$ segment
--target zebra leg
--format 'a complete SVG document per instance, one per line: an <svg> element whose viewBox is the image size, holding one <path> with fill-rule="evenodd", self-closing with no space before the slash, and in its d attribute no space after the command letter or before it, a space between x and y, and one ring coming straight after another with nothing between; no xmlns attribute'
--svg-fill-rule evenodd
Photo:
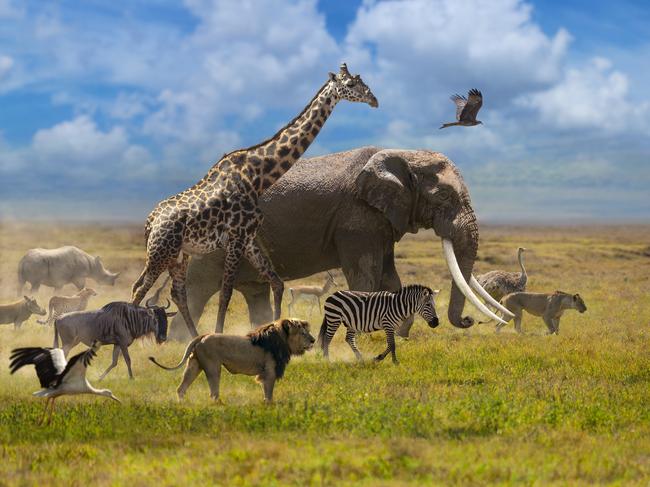
<svg viewBox="0 0 650 487"><path fill-rule="evenodd" d="M325 332L322 336L322 348L325 359L329 360L329 346L337 330L340 325L340 322L331 322L325 318L323 324L326 328Z"/></svg>
<svg viewBox="0 0 650 487"><path fill-rule="evenodd" d="M354 353L357 360L360 361L363 359L361 354L357 347L356 340L356 334L354 330L350 329L348 329L346 333L346 337L345 339L348 344L351 348Z"/></svg>
<svg viewBox="0 0 650 487"><path fill-rule="evenodd" d="M387 346L386 350L376 357L375 356L375 361L382 361L390 352L391 354L394 365L399 363L396 356L395 346L394 329L391 325L384 325L385 335L386 333Z"/></svg>

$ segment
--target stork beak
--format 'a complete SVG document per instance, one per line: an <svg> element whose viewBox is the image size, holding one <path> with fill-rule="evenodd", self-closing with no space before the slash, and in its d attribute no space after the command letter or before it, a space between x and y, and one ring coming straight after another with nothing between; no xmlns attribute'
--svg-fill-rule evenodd
<svg viewBox="0 0 650 487"><path fill-rule="evenodd" d="M121 400L119 400L116 396L115 397L112 393L109 397L114 400L121 404Z"/></svg>

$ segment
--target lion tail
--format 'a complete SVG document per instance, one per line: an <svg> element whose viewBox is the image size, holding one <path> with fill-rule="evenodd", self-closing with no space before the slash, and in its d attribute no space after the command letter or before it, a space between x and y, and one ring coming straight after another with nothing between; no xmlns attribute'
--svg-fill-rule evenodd
<svg viewBox="0 0 650 487"><path fill-rule="evenodd" d="M168 367L161 364L152 356L149 357L149 360L159 367L163 369L171 371L176 370L182 367L185 363L193 351L195 347L201 339L202 339L206 336L205 334L196 337L187 346L183 356L180 361L176 366L172 367Z"/></svg>
<svg viewBox="0 0 650 487"><path fill-rule="evenodd" d="M319 333L317 343L318 346L324 351L325 340L327 328L327 321L325 316L324 315L322 324Z"/></svg>

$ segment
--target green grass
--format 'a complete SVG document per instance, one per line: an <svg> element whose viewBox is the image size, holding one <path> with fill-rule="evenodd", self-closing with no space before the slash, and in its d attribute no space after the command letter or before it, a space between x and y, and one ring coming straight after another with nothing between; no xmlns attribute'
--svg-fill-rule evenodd
<svg viewBox="0 0 650 487"><path fill-rule="evenodd" d="M440 327L432 331L419 319L408 341L398 341L399 367L389 362L355 364L340 331L335 338L331 364L314 352L293 360L276 388L274 405L263 405L261 388L251 377L222 374L222 405L212 404L204 377L198 378L181 404L174 399L182 372L162 372L145 359L150 354L169 364L177 361L185 345L171 342L159 347L149 341L131 346L135 381L128 381L123 362L102 383L124 401L121 405L101 398L81 397L61 399L51 426L37 426L44 402L29 395L39 387L30 369L11 376L4 365L0 372L0 485L49 484L151 485L208 484L235 485L286 485L557 484L649 485L650 477L650 301L648 295L650 259L643 255L650 229L484 229L477 271L515 267L514 249L520 244L532 249L527 256L531 290L581 292L589 309L583 316L569 311L562 319L560 336L545 336L542 321L526 315L522 326L527 335L517 336L510 325L496 336L491 325L479 325L467 331L456 330L443 319ZM75 229L71 232L91 250L101 252L107 264L127 275L117 288L102 288L92 307L113 299L127 299L131 278L139 274L142 256L139 232L124 228L110 234L96 229ZM437 242L428 234L409 237L397 247L398 267L405 282L420 282L442 289L438 309L443 317L450 287ZM37 235L22 229L2 238L2 281L4 301L12 297L15 263ZM11 347L51 344L52 331L30 321L19 331L0 326L0 360L6 364ZM235 297L226 324L228 331L244 332L247 328L243 298ZM368 359L386 346L381 333L360 339L358 343ZM93 382L110 361L110 347L102 349L89 375ZM56 246L64 242L70 234L46 228L38 234ZM199 326L203 330L211 329L217 312L213 300ZM311 320L314 335L321 321L316 312ZM297 308L297 316L308 311L305 303ZM304 282L322 283L320 274ZM41 292L42 302L50 296L48 290Z"/></svg>

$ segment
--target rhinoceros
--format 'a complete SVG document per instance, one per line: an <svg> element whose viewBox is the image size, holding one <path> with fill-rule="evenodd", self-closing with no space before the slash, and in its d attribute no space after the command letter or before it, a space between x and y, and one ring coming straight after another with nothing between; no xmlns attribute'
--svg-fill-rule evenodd
<svg viewBox="0 0 650 487"><path fill-rule="evenodd" d="M59 292L64 285L72 283L80 290L84 288L86 278L90 278L100 284L114 285L119 273L113 273L104 268L101 258L93 256L74 246L65 246L60 248L50 249L35 248L28 251L19 262L18 269L18 295L20 295L26 282L31 283L31 294L36 293L41 285L55 288L55 293Z"/></svg>

